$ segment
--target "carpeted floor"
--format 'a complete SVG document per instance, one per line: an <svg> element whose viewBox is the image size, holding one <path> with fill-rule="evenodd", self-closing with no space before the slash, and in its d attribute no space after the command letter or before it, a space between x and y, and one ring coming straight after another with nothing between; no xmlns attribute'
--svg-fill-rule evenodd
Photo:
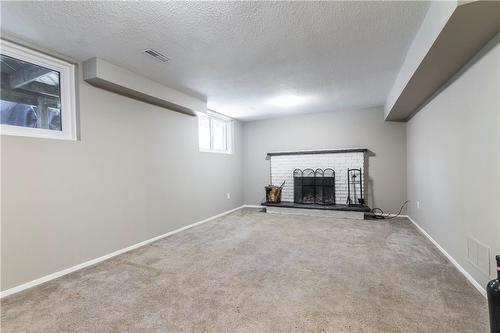
<svg viewBox="0 0 500 333"><path fill-rule="evenodd" d="M245 209L185 231L91 267L6 298L1 302L1 318L2 332L325 332L488 332L487 306L484 297L405 219L364 221L277 215L267 214Z"/></svg>

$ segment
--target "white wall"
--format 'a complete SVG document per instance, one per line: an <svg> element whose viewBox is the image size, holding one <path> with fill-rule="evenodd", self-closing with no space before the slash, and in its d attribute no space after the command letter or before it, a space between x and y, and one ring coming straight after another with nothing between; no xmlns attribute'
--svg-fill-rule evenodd
<svg viewBox="0 0 500 333"><path fill-rule="evenodd" d="M345 148L369 148L367 164L367 180L368 192L366 196L368 203L371 207L379 207L388 212L397 213L406 196L406 124L384 121L384 111L382 107L359 110L350 110L335 112L310 114L277 118L244 123L243 127L244 175L244 198L246 204L260 204L265 197L264 188L270 181L270 168L269 161L265 159L268 152L278 151Z"/></svg>
<svg viewBox="0 0 500 333"><path fill-rule="evenodd" d="M407 196L412 202L408 213L464 267L482 284L489 278L476 271L465 259L465 237L471 236L492 248L491 256L500 251L500 66L499 36L461 73L407 124L385 122L382 108L311 114L270 119L235 125L234 155L202 153L198 152L197 119L96 88L83 82L79 83L81 140L77 142L1 136L1 221L1 290L6 289L103 255L238 206L243 203L259 204L264 197L264 187L270 180L269 161L265 160L266 154L273 151L363 147L370 150L368 161L368 204L395 213ZM417 200L422 204L419 210L414 206ZM231 200L226 199L226 192L231 192Z"/></svg>
<svg viewBox="0 0 500 333"><path fill-rule="evenodd" d="M500 253L500 74L500 35L497 35L461 72L407 123L407 171L408 199L413 200L409 209L409 215L425 230L483 286L494 273L494 255ZM468 235L491 248L491 272L490 277L482 273L466 260L466 239ZM415 208L417 199L420 203L420 209Z"/></svg>
<svg viewBox="0 0 500 333"><path fill-rule="evenodd" d="M241 174L242 168L241 125L235 122L234 155L203 153L198 152L197 118L141 102L93 87L81 80L79 84L81 141L68 141L2 136L1 141L1 216L2 220L1 241L1 289L5 290L12 287L106 254L239 206L243 203ZM231 200L226 199L226 192L231 192Z"/></svg>

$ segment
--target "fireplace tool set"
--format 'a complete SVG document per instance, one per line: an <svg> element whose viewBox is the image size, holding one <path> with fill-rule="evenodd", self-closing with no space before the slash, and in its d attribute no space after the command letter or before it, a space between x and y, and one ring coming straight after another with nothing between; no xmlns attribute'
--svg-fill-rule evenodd
<svg viewBox="0 0 500 333"><path fill-rule="evenodd" d="M365 202L364 197L363 191L362 176L361 169L348 169L348 186L347 205L352 206L363 206Z"/></svg>

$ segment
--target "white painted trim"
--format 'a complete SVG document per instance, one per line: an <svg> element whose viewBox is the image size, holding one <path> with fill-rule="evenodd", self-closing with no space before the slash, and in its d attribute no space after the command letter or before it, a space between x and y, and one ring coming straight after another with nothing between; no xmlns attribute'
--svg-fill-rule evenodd
<svg viewBox="0 0 500 333"><path fill-rule="evenodd" d="M381 214L374 214L370 211L371 212L365 212L365 214L369 214L377 216L383 216L385 218L393 218L397 217L404 218L408 218L408 215L400 214L387 213Z"/></svg>
<svg viewBox="0 0 500 333"><path fill-rule="evenodd" d="M133 245L74 266L45 276L6 290L0 292L0 299L52 280L103 261L146 245L169 236L199 225L241 209L244 208L263 208L263 206L257 205L251 205L246 204L205 219L186 226L163 234ZM401 215L399 216L408 218L417 229L420 232L430 240L445 256L474 286L486 298L486 291L464 268L459 265L457 261L442 248L437 242L408 215Z"/></svg>
<svg viewBox="0 0 500 333"><path fill-rule="evenodd" d="M38 285L63 276L76 271L96 264L103 261L151 243L177 233L202 224L223 216L243 208L246 205L243 205L208 218L183 227L152 238L130 246L105 255L65 269L42 277L12 288L0 292L0 299Z"/></svg>
<svg viewBox="0 0 500 333"><path fill-rule="evenodd" d="M0 52L5 55L43 67L56 71L60 73L60 94L62 129L61 131L36 128L32 128L2 124L0 125L1 135L7 135L68 140L76 140L76 102L75 71L75 65L70 63L6 40L0 38Z"/></svg>
<svg viewBox="0 0 500 333"><path fill-rule="evenodd" d="M258 205L252 205L246 204L241 207L246 208L265 208L264 206Z"/></svg>
<svg viewBox="0 0 500 333"><path fill-rule="evenodd" d="M199 152L204 153L212 153L221 154L230 155L233 153L230 151L221 151L213 150L203 149L199 149Z"/></svg>
<svg viewBox="0 0 500 333"><path fill-rule="evenodd" d="M452 264L456 267L473 286L485 297L487 296L486 291L481 285L481 284L476 281L454 258L442 247L438 243L421 227L409 216L406 216L412 223L417 229L417 230L430 240Z"/></svg>
<svg viewBox="0 0 500 333"><path fill-rule="evenodd" d="M232 154L233 152L233 125L234 127L233 120L230 118L221 116L210 111L208 111L207 114L198 114L198 137L200 134L200 123L204 118L209 120L209 125L208 123L210 139L209 141L210 147L211 148L207 149L199 148L199 151L205 153ZM224 124L225 128L226 144L226 150L217 150L212 148L214 140L213 135L214 135L213 128L213 121L218 121Z"/></svg>

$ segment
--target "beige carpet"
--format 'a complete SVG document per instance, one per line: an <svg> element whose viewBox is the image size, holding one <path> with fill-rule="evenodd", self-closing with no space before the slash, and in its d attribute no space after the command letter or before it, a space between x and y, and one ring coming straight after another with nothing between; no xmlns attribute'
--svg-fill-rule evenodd
<svg viewBox="0 0 500 333"><path fill-rule="evenodd" d="M242 210L185 231L99 264L4 299L1 304L1 332L304 332L488 332L487 302L444 257L405 219L363 221L274 215L248 210Z"/></svg>

